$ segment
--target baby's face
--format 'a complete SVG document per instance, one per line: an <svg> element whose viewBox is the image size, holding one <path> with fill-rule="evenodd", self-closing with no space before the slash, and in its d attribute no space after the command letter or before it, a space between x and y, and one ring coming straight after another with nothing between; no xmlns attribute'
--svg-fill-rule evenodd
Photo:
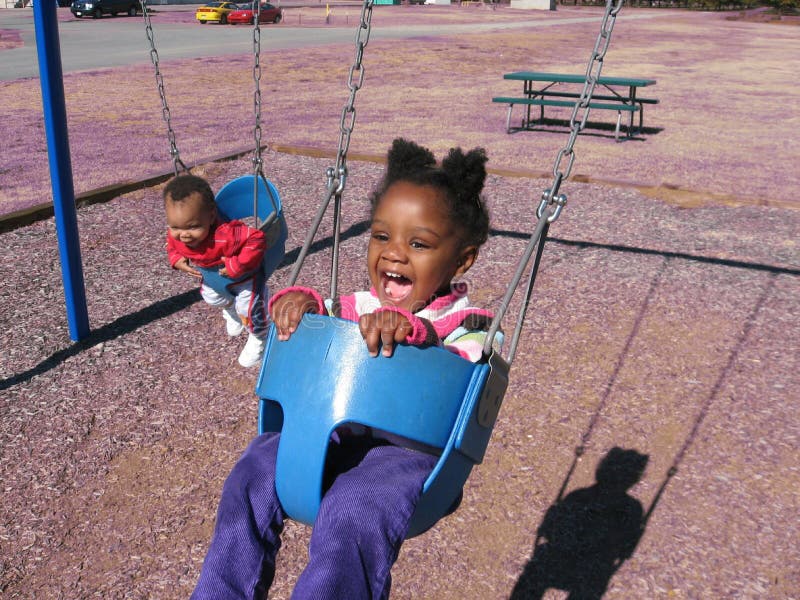
<svg viewBox="0 0 800 600"><path fill-rule="evenodd" d="M421 186L405 182L397 182L389 188L376 208L373 216L367 261L370 279L382 306L393 306L414 312L424 307L434 295L447 293L453 277L466 271L472 261L465 259L459 231L451 220L438 191L430 186Z"/></svg>
<svg viewBox="0 0 800 600"><path fill-rule="evenodd" d="M172 238L183 243L190 248L194 248L207 238L211 227L216 217L216 210L204 206L200 193L194 193L184 199L177 202L168 197L165 203L166 220L169 234Z"/></svg>

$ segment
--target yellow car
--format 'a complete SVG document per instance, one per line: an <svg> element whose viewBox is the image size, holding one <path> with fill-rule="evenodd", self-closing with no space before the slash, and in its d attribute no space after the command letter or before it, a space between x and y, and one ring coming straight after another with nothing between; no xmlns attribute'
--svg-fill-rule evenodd
<svg viewBox="0 0 800 600"><path fill-rule="evenodd" d="M240 8L238 5L232 2L222 1L212 1L198 8L195 15L196 19L203 25L211 21L217 22L221 24L227 24L227 14Z"/></svg>

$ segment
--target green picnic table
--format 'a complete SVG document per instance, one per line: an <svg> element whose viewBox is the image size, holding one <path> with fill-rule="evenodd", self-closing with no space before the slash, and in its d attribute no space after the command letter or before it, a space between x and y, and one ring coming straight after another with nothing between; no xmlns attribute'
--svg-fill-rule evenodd
<svg viewBox="0 0 800 600"><path fill-rule="evenodd" d="M525 71L518 71L504 74L503 79L523 81L523 95L518 97L500 96L492 98L493 102L509 105L506 127L508 133L512 132L511 120L514 105L519 104L527 107L521 123L521 129L529 129L531 125L544 119L544 107L548 106L569 108L574 106L586 82L586 75L578 74ZM639 113L638 132L643 128L644 104L657 104L659 99L637 97L637 89L655 85L656 79L607 76L601 75L598 79L588 107L592 109L617 111L615 138L618 142L623 112L629 115L626 133L630 138L634 130L634 114ZM531 114L531 106L540 106L539 119L532 119Z"/></svg>

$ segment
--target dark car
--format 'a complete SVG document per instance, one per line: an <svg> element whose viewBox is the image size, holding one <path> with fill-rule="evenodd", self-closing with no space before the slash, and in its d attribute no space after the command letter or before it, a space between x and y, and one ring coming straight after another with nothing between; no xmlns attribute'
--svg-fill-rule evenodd
<svg viewBox="0 0 800 600"><path fill-rule="evenodd" d="M142 11L141 7L140 0L75 0L71 5L70 10L74 16L79 17L90 16L94 18L99 18L105 15L115 16L121 12L130 16L135 16Z"/></svg>

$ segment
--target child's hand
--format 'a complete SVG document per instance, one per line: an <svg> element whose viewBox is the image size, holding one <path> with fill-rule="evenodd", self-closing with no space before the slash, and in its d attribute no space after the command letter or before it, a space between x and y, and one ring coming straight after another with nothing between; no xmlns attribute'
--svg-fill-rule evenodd
<svg viewBox="0 0 800 600"><path fill-rule="evenodd" d="M181 271L198 278L201 278L201 273L197 270L191 266L190 262L185 257L181 257L173 266L174 269Z"/></svg>
<svg viewBox="0 0 800 600"><path fill-rule="evenodd" d="M367 314L360 317L359 322L360 331L366 342L370 355L374 357L378 355L379 348L384 356L388 357L392 356L395 344L404 341L413 331L413 326L405 316L393 311L380 311L375 313Z"/></svg>
<svg viewBox="0 0 800 600"><path fill-rule="evenodd" d="M223 257L223 261L222 266L219 270L218 272L221 276L226 277L231 277L228 272L227 269L227 261L230 259L227 257Z"/></svg>
<svg viewBox="0 0 800 600"><path fill-rule="evenodd" d="M271 311L271 316L278 332L278 339L285 342L295 331L302 317L306 313L315 313L318 309L318 302L310 295L300 291L291 291L281 296L272 304Z"/></svg>

